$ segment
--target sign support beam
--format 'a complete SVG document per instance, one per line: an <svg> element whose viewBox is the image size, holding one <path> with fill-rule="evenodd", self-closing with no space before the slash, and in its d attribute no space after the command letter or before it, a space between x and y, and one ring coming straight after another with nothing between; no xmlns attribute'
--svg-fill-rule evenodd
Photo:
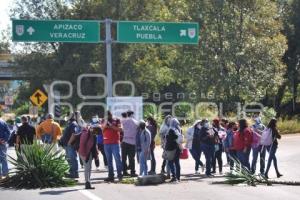
<svg viewBox="0 0 300 200"><path fill-rule="evenodd" d="M110 19L106 19L105 21L106 27L105 25L106 33L105 43L106 45L106 56L107 74L107 95L108 97L112 97L112 49L111 44L112 46L111 28L112 20Z"/></svg>

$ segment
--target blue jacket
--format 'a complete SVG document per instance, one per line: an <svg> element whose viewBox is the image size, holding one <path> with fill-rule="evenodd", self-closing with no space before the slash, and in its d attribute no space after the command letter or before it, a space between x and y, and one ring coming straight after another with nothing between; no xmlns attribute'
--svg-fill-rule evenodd
<svg viewBox="0 0 300 200"><path fill-rule="evenodd" d="M226 137L224 141L224 147L227 148L231 149L233 147L233 143L234 135L233 131L229 129L229 130L226 131L227 134Z"/></svg>
<svg viewBox="0 0 300 200"><path fill-rule="evenodd" d="M8 140L10 135L10 131L7 124L6 123L6 122L1 119L0 120L0 140L4 140L6 143Z"/></svg>

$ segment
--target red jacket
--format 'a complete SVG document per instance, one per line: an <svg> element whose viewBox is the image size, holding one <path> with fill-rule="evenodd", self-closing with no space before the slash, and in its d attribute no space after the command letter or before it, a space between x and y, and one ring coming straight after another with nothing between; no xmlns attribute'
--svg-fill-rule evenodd
<svg viewBox="0 0 300 200"><path fill-rule="evenodd" d="M250 148L251 148L252 140L252 132L250 128L245 128L247 129L244 129L243 133L241 133L238 131L234 133L234 139L233 141L234 145L234 149L237 151L243 150L245 147Z"/></svg>

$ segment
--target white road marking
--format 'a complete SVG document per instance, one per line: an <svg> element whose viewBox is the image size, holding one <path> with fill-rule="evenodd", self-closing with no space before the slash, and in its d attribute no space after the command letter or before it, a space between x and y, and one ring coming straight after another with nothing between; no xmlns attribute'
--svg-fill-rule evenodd
<svg viewBox="0 0 300 200"><path fill-rule="evenodd" d="M104 200L94 194L87 190L81 190L83 189L79 190L79 192L91 200Z"/></svg>

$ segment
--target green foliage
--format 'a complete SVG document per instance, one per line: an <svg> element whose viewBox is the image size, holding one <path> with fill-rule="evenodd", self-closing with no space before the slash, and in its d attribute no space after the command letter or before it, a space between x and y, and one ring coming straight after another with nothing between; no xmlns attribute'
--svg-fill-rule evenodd
<svg viewBox="0 0 300 200"><path fill-rule="evenodd" d="M280 134L287 134L296 133L300 133L300 120L296 118L292 119L286 119L288 120L279 119L277 123L277 127L279 130Z"/></svg>
<svg viewBox="0 0 300 200"><path fill-rule="evenodd" d="M250 186L255 186L259 184L264 184L269 186L273 184L289 185L293 185L296 186L300 185L300 182L292 181L283 181L269 180L263 176L259 175L252 174L248 169L241 165L241 163L236 159L234 159L234 169L232 173L227 173L225 176L226 181L217 181L212 183L215 184L227 184L231 185L246 184Z"/></svg>
<svg viewBox="0 0 300 200"><path fill-rule="evenodd" d="M19 106L14 112L15 112L16 116L19 116L24 114L28 114L29 112L29 105L30 107L29 102L24 102L24 104Z"/></svg>
<svg viewBox="0 0 300 200"><path fill-rule="evenodd" d="M197 1L179 0L164 1L156 0L149 1L143 0L122 1L116 0L77 0L69 1L63 0L49 1L17 0L12 10L12 18L53 19L100 19L154 21L195 21L200 23L200 44L195 46L185 45L132 44L113 44L113 81L122 80L132 81L135 85L136 91L135 95L141 95L142 93L171 92L175 94L180 92L195 93L197 98L186 100L193 103L202 99L200 93L209 94L214 94L213 102L239 102L260 101L265 97L273 98L281 86L287 84L292 88L298 83L299 71L299 29L299 0L293 0L291 4L286 4L282 1L260 0L217 0L211 1L201 0ZM38 43L36 44L23 44L23 48L16 60L32 77L26 90L31 91L37 88L41 88L43 83L50 83L54 80L70 80L76 92L76 80L79 75L85 73L98 73L105 74L105 46L100 44ZM84 94L95 95L102 93L104 84L100 80L92 79L84 82L82 88ZM68 101L75 105L84 101L74 94ZM121 94L127 94L129 89L124 86L120 86ZM187 114L186 109L181 109L180 115L186 115L193 116L192 111ZM29 99L23 91L19 95L21 99ZM116 39L116 28L114 24L112 30L114 39ZM289 48L284 57L284 65L282 58L287 48ZM232 112L232 107L225 111ZM286 36L289 42L287 47ZM293 98L297 96L294 91ZM92 108L86 112L92 112Z"/></svg>
<svg viewBox="0 0 300 200"><path fill-rule="evenodd" d="M19 189L26 188L26 189L33 188L43 188L56 187L71 186L76 183L72 180L64 178L65 174L69 171L69 167L65 159L65 155L61 151L57 151L54 144L48 145L42 145L37 143L39 142L34 141L33 145L22 145L21 151L17 151L17 158L9 157L10 162L14 167L12 171L9 178L1 182L0 183L1 187L10 187Z"/></svg>
<svg viewBox="0 0 300 200"><path fill-rule="evenodd" d="M264 108L262 114L262 119L264 124L268 124L271 119L276 117L276 112L273 108L265 107Z"/></svg>

